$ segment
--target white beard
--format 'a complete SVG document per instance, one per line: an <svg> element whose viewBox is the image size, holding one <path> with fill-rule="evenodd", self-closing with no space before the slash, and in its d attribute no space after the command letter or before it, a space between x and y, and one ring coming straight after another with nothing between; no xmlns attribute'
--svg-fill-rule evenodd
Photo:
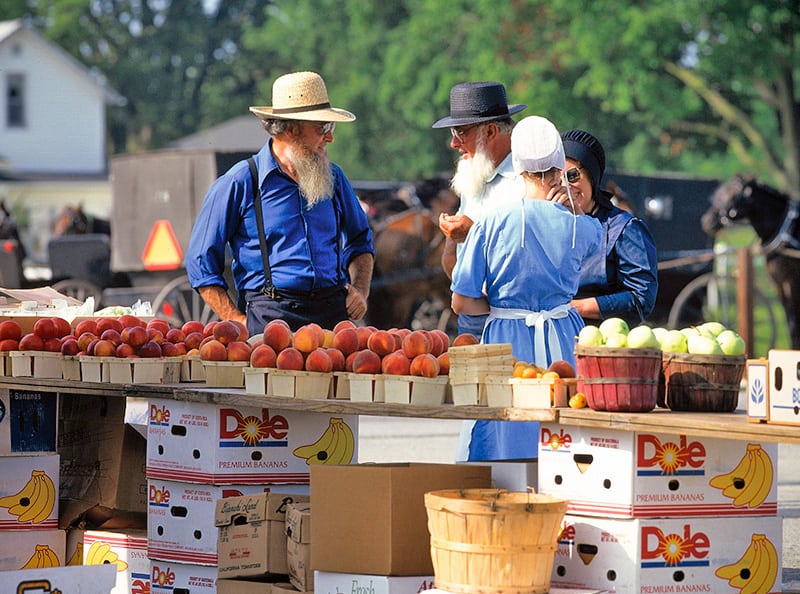
<svg viewBox="0 0 800 594"><path fill-rule="evenodd" d="M460 196L466 196L480 199L488 182L495 171L496 167L486 150L482 138L477 141L476 152L472 158L462 158L458 161L455 173L451 181L451 188Z"/></svg>
<svg viewBox="0 0 800 594"><path fill-rule="evenodd" d="M311 209L318 203L331 198L333 193L333 174L328 154L322 155L317 154L303 146L295 144L288 147L286 153L286 158L295 171L301 195L305 198L307 209Z"/></svg>

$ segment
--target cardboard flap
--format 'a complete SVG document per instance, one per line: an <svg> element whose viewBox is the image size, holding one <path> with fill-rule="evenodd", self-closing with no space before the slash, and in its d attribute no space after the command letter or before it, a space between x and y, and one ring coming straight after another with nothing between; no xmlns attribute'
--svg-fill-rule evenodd
<svg viewBox="0 0 800 594"><path fill-rule="evenodd" d="M295 494L288 494L276 492L269 492L268 496L267 519L273 521L279 521L284 522L288 511L288 507L292 504L308 503L310 499L309 495Z"/></svg>
<svg viewBox="0 0 800 594"><path fill-rule="evenodd" d="M267 508L268 494L248 495L218 499L216 503L215 518L215 526L222 527L233 525L247 524L266 521L268 517Z"/></svg>
<svg viewBox="0 0 800 594"><path fill-rule="evenodd" d="M310 503L288 504L286 514L286 535L297 543L311 543L311 507Z"/></svg>

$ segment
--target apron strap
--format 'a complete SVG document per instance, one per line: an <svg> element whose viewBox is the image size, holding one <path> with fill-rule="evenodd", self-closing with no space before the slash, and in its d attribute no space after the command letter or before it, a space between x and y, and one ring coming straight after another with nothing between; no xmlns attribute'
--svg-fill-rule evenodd
<svg viewBox="0 0 800 594"><path fill-rule="evenodd" d="M547 351L545 339L545 326L547 329L551 360L559 360L563 358L559 339L555 327L551 320L567 317L571 309L570 304L564 304L549 310L535 311L521 309L490 307L490 311L485 328L492 319L523 319L528 327L533 327L535 331L534 344L535 364L547 366L548 362Z"/></svg>

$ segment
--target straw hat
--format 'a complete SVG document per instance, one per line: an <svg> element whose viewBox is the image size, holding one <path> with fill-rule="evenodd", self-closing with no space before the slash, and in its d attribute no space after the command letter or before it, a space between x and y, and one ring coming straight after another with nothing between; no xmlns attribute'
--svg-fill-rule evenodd
<svg viewBox="0 0 800 594"><path fill-rule="evenodd" d="M252 106L248 109L255 115L263 119L283 119L330 122L348 122L356 119L355 115L348 111L331 107L326 87L322 77L317 73L305 71L286 74L281 76L274 81L272 91L273 106Z"/></svg>

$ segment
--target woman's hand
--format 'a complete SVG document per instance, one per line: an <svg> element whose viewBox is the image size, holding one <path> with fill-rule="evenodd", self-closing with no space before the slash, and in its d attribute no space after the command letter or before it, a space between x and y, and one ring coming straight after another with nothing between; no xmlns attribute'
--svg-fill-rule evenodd
<svg viewBox="0 0 800 594"><path fill-rule="evenodd" d="M566 186L562 186L551 187L547 196L547 200L561 204L573 212L577 215L585 214L575 196L571 201Z"/></svg>

